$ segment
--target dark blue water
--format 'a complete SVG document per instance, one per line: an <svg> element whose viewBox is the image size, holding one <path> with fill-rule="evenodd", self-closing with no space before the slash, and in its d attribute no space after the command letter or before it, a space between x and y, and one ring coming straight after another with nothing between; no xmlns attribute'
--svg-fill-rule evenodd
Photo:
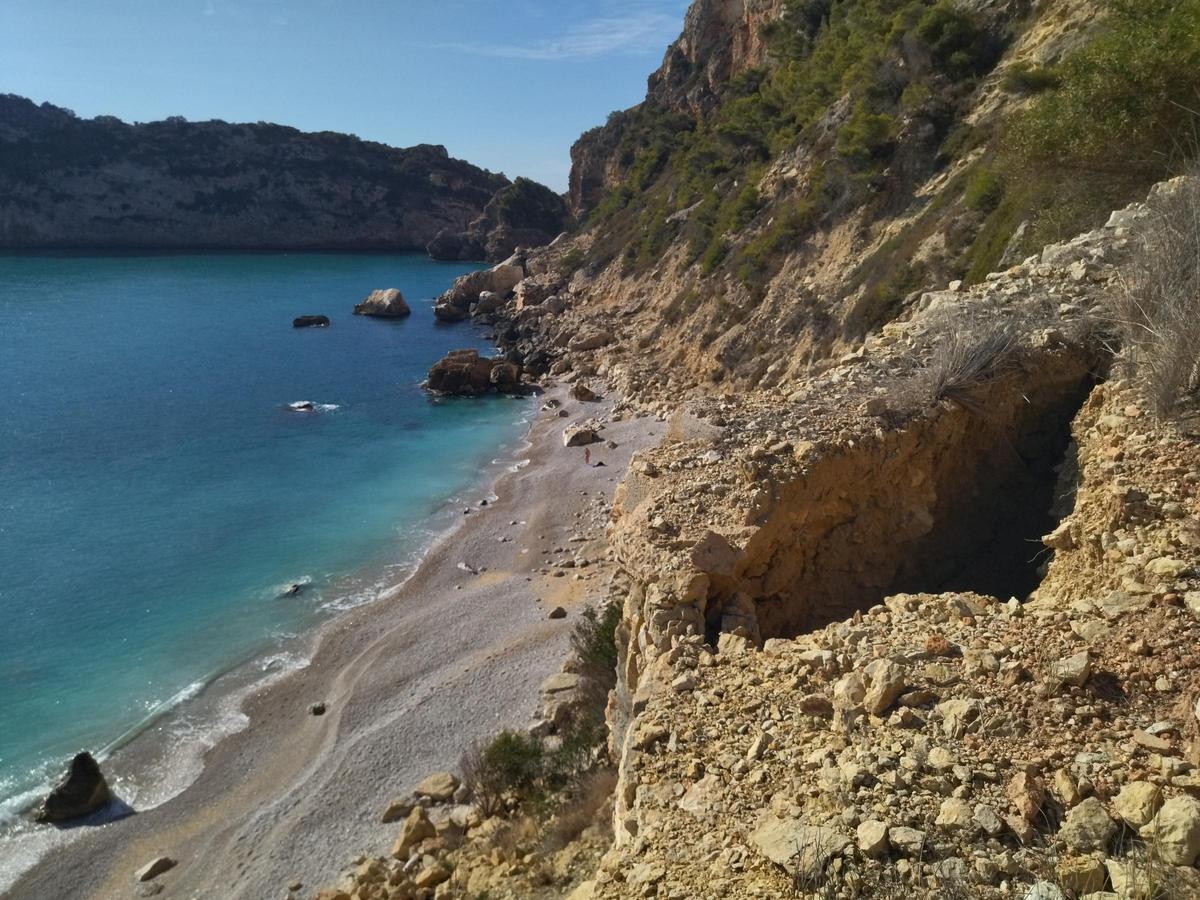
<svg viewBox="0 0 1200 900"><path fill-rule="evenodd" d="M518 441L529 405L512 399L431 403L418 386L432 362L452 347L487 345L471 326L436 326L430 303L466 265L436 263L419 256L190 254L0 256L0 686L0 802L31 792L80 747L101 750L219 673L395 581L430 537L431 517L453 497L476 484L503 447ZM384 321L351 316L351 307L371 290L399 286L415 312L405 321ZM293 330L293 316L320 312L333 318L329 329ZM336 407L307 415L287 410L284 405L301 399ZM278 596L293 581L309 585L297 598Z"/></svg>

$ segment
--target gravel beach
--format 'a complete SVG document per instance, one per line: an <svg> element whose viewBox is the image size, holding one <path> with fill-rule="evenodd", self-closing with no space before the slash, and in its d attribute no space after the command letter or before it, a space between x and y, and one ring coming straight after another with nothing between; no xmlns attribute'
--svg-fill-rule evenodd
<svg viewBox="0 0 1200 900"><path fill-rule="evenodd" d="M658 442L666 426L650 417L608 423L584 464L584 448L563 448L563 427L592 418L608 419L612 402L579 403L560 387L549 392L570 414L542 410L530 430L527 464L480 491L459 525L435 544L411 578L388 598L347 613L324 627L317 637L311 664L252 696L244 707L251 724L212 749L197 780L175 798L142 814L87 831L47 855L8 891L10 900L43 900L48 897L125 898L135 895L134 871L161 854L178 860L179 866L157 880L163 898L263 898L288 896L287 885L300 881L303 896L330 881L359 853L387 849L398 827L378 822L385 805L433 770L453 768L467 745L504 727L522 727L530 721L540 682L561 667L572 626L584 602L604 596L605 564L564 571L551 566L569 547L600 564L608 505L634 451ZM558 604L568 609L566 619L550 620L547 613ZM316 701L328 707L323 717L308 713ZM120 754L106 765L119 770Z"/></svg>

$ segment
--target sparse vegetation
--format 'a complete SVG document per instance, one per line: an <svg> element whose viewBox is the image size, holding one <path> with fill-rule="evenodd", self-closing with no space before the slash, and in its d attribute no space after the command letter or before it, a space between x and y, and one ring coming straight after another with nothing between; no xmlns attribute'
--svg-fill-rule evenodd
<svg viewBox="0 0 1200 900"><path fill-rule="evenodd" d="M938 347L935 356L926 369L924 375L929 397L935 402L947 400L974 412L981 412L976 399L979 388L1012 370L1017 361L1018 338L1016 332L1006 323L989 325L975 332L956 330L950 331Z"/></svg>
<svg viewBox="0 0 1200 900"><path fill-rule="evenodd" d="M1006 70L1002 84L1004 89L1012 93L1029 95L1039 93L1059 86L1061 80L1053 68L1036 65L1026 61L1020 61L1012 65Z"/></svg>
<svg viewBox="0 0 1200 900"><path fill-rule="evenodd" d="M1150 185L1176 171L1194 149L1200 93L1194 73L1200 68L1200 0L1103 0L1108 13L1096 37L1052 69L1015 65L1007 71L1003 86L1012 91L1037 95L1029 106L1011 119L988 167L1005 185L1000 199L986 192L976 197L996 202L975 206L989 216L962 261L968 283L978 282L998 265L1020 222L1029 222L1023 248L1033 250L1101 224L1110 210L1143 195Z"/></svg>
<svg viewBox="0 0 1200 900"><path fill-rule="evenodd" d="M1132 362L1147 395L1160 415L1173 417L1189 402L1200 398L1200 187L1189 181L1170 194L1160 194L1151 204L1152 215L1146 226L1140 252L1134 255L1125 270L1121 289L1117 291L1114 302L1117 327L1132 355Z"/></svg>
<svg viewBox="0 0 1200 900"><path fill-rule="evenodd" d="M591 259L604 263L623 251L628 272L645 271L679 236L688 243L685 265L699 264L706 275L723 268L755 288L777 272L781 261L830 213L866 202L895 150L900 115L942 110L928 119L939 129L948 129L954 120L944 112L967 97L972 80L994 67L1007 37L985 28L980 17L947 0L869 0L841 4L828 0L790 0L782 18L766 30L777 65L744 73L731 84L722 103L710 116L681 128L677 115L647 104L609 120L622 126L617 158L629 168L625 182L606 196L589 219L599 232ZM799 202L776 205L756 190L766 163L799 142L821 147L826 160ZM849 113L829 131L831 109L844 97L850 98ZM736 238L755 222L769 222L743 243ZM669 222L672 215L695 206L678 230ZM895 65L912 52L929 61L919 65Z"/></svg>
<svg viewBox="0 0 1200 900"><path fill-rule="evenodd" d="M588 786L583 783L596 771L596 751L608 738L603 715L608 693L615 684L617 655L615 635L621 612L616 605L585 608L571 633L571 647L581 680L580 692L571 717L559 728L558 739L548 750L537 736L505 730L488 742L475 744L459 762L464 782L485 814L494 815L520 808L547 819L574 795L592 792L602 780Z"/></svg>

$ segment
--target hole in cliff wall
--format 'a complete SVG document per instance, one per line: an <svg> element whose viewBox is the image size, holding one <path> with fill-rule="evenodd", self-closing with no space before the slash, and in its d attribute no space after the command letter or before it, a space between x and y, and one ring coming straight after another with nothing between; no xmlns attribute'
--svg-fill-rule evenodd
<svg viewBox="0 0 1200 900"><path fill-rule="evenodd" d="M1038 586L1050 553L1040 541L1073 506L1074 450L1069 426L1096 381L1083 360L1056 359L1039 373L1026 372L993 386L980 409L945 408L869 445L823 459L799 482L781 488L774 512L747 546L741 577L709 598L707 622L711 635L735 625L752 638L791 637L864 610L895 593L969 591L1003 598L1025 598Z"/></svg>

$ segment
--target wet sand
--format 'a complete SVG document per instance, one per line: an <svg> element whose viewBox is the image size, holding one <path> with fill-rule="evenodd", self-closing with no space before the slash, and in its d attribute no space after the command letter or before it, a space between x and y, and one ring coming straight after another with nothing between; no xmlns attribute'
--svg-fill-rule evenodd
<svg viewBox="0 0 1200 900"><path fill-rule="evenodd" d="M593 565L555 578L546 561L564 558L580 545L595 560L608 504L633 452L657 442L665 426L650 417L610 423L601 436L618 447L590 446L592 466L584 465L582 448L563 448L561 434L567 424L596 416L607 418L611 402L579 404L559 388L546 395L560 399L571 416L541 411L530 430L527 466L502 476L492 488L499 499L472 511L431 549L413 576L391 597L349 612L320 630L309 666L264 689L245 704L250 726L213 747L197 780L175 798L145 813L81 833L78 839L46 856L5 894L12 900L60 898L126 898L137 895L133 872L158 855L172 856L180 865L157 880L163 898L283 898L291 882L303 883L302 897L334 881L355 855L389 849L399 827L378 822L387 801L408 791L429 772L454 767L467 745L502 728L527 726L536 704L538 684L561 666L572 626L584 603L604 597L606 565ZM556 604L568 609L566 620L546 618ZM309 715L310 704L326 702L326 715Z"/></svg>

